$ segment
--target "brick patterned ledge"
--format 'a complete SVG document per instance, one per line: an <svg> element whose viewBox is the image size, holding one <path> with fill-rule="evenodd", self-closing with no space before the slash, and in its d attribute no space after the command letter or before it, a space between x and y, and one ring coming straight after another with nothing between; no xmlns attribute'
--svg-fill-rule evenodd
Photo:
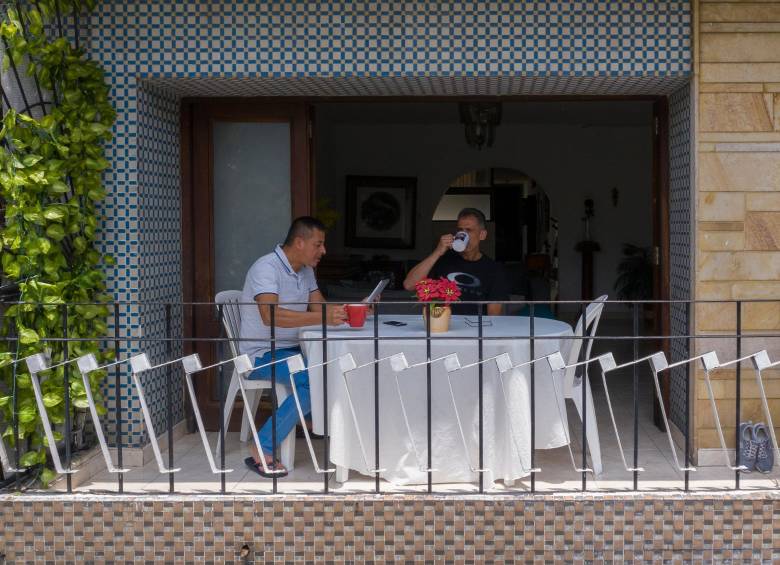
<svg viewBox="0 0 780 565"><path fill-rule="evenodd" d="M772 491L692 494L671 493L571 494L510 496L287 496L234 496L42 495L0 496L4 528L0 550L9 562L120 562L124 561L207 562L240 561L242 546L248 546L247 562L278 561L366 561L385 560L471 562L534 559L576 561L615 561L648 560L670 562L777 562L780 558L780 493Z"/></svg>

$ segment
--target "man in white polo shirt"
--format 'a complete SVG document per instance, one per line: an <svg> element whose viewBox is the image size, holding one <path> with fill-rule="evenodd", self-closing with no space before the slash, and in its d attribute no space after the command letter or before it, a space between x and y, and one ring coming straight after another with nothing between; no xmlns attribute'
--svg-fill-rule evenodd
<svg viewBox="0 0 780 565"><path fill-rule="evenodd" d="M245 280L242 297L240 334L242 338L257 338L250 341L240 341L240 351L254 359L256 367L271 362L271 304L278 304L274 309L275 356L277 360L299 354L298 327L321 324L323 296L318 288L313 269L325 253L325 227L319 220L305 215L294 220L282 245L277 245L273 252L261 257L250 267ZM257 453L255 445L251 444L252 457L246 458L246 464L254 471L266 477L259 459L263 456L271 469L282 470L281 464L273 461L272 421L270 417L258 433L263 453ZM289 395L277 409L276 442L278 446L297 424L298 416L293 395ZM304 415L310 412L310 398L308 373L304 371L293 376ZM327 324L340 325L346 321L346 313L343 305L328 305L327 310ZM271 379L271 366L255 369L249 379ZM290 377L286 363L280 363L276 366L276 378L283 382Z"/></svg>

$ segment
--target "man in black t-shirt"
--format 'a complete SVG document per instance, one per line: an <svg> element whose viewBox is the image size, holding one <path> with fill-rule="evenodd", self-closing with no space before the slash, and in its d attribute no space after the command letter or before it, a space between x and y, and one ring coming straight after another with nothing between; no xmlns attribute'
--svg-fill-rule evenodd
<svg viewBox="0 0 780 565"><path fill-rule="evenodd" d="M468 233L469 241L465 251L458 253L452 250L453 234L446 234L441 237L437 246L429 256L410 270L404 282L404 288L409 291L414 291L416 283L425 278L438 278L443 276L457 283L461 291L460 301L503 301L509 299L510 287L503 267L492 259L481 253L479 244L487 238L486 222L484 214L476 208L465 208L458 213L457 230ZM455 304L451 306L454 314L477 315L478 305ZM501 315L503 308L502 304L487 304L487 315Z"/></svg>

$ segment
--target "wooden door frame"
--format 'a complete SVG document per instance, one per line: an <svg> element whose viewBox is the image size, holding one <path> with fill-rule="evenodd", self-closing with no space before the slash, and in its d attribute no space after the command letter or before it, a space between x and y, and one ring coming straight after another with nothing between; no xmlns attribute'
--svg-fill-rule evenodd
<svg viewBox="0 0 780 565"><path fill-rule="evenodd" d="M309 119L309 106L301 102L273 102L260 105L256 102L243 100L185 99L181 105L181 151L180 155L181 185L182 290L184 304L213 302L215 293L213 277L197 277L195 265L206 265L213 274L214 268L213 213L202 213L207 210L213 211L212 165L213 161L212 126L214 121L269 122L289 121L291 146L291 218L312 214L314 198L311 168L311 125ZM186 340L197 336L204 321L193 314L194 306L183 308L184 353L193 353L198 345ZM206 426L212 428L219 424L209 398L202 400L199 392L199 402ZM234 409L231 423L239 422L241 409ZM201 347L200 352L205 364L211 360ZM195 218L196 210L202 215Z"/></svg>
<svg viewBox="0 0 780 565"><path fill-rule="evenodd" d="M654 270L654 291L655 299L665 301L670 300L670 272L671 264L669 202L670 193L669 180L669 106L667 97L661 97L655 101L653 110L653 245L658 251L658 261ZM669 302L661 302L655 308L655 335L669 336L671 328L671 310ZM670 372L666 371L659 375L664 408L668 414L670 410ZM664 430L664 425L657 401L654 401L653 419L656 426ZM670 339L666 338L658 345L670 359Z"/></svg>

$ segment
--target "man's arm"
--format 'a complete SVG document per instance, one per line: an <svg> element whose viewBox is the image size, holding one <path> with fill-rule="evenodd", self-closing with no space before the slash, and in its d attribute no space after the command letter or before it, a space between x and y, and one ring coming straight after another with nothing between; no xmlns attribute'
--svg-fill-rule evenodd
<svg viewBox="0 0 780 565"><path fill-rule="evenodd" d="M503 304L487 304L487 315L492 316L498 316L503 314Z"/></svg>
<svg viewBox="0 0 780 565"><path fill-rule="evenodd" d="M301 312L288 309L277 305L274 310L274 323L276 327L291 328L322 324L321 304L310 304L308 311ZM267 293L255 296L263 323L267 326L271 326L271 304L278 304L278 295ZM334 304L327 307L327 325L341 325L346 319L346 313L343 305ZM310 300L317 301L325 301L321 294L318 290L310 293Z"/></svg>
<svg viewBox="0 0 780 565"><path fill-rule="evenodd" d="M316 312L321 314L322 308L322 303L327 302L319 289L312 291L309 295L309 305L308 310L311 312ZM328 305L328 311L333 307L342 308L344 306L335 304L333 305Z"/></svg>
<svg viewBox="0 0 780 565"><path fill-rule="evenodd" d="M441 237L437 246L433 252L426 258L409 271L403 283L404 288L408 291L414 291L416 283L427 277L433 267L440 257L444 255L451 247L454 237L452 234L446 234Z"/></svg>

